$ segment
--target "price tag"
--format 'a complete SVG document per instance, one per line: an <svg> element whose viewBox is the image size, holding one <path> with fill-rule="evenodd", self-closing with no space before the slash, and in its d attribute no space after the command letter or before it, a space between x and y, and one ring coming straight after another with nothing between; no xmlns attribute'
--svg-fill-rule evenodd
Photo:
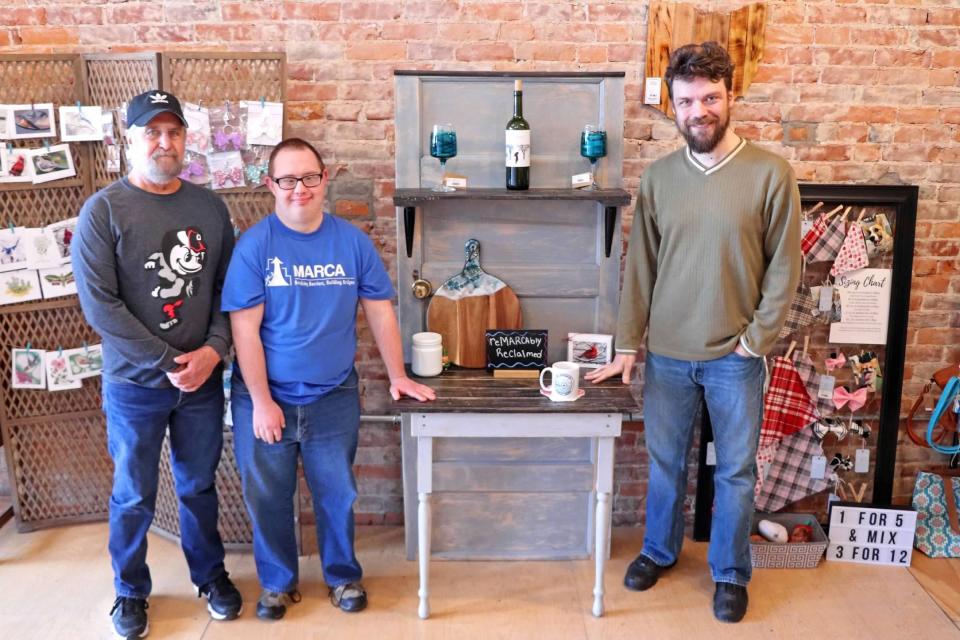
<svg viewBox="0 0 960 640"><path fill-rule="evenodd" d="M709 466L716 466L716 455L714 441L707 442L706 463Z"/></svg>
<svg viewBox="0 0 960 640"><path fill-rule="evenodd" d="M821 286L820 291L818 309L821 311L829 311L832 309L833 301L833 286Z"/></svg>
<svg viewBox="0 0 960 640"><path fill-rule="evenodd" d="M659 104L661 100L661 87L662 81L660 77L647 77L645 80L644 104L651 105Z"/></svg>
<svg viewBox="0 0 960 640"><path fill-rule="evenodd" d="M814 225L814 221L810 219L803 219L801 223L801 237L806 235L813 226Z"/></svg>
<svg viewBox="0 0 960 640"><path fill-rule="evenodd" d="M814 456L811 460L810 475L811 479L824 479L827 461L826 456Z"/></svg>
<svg viewBox="0 0 960 640"><path fill-rule="evenodd" d="M585 172L587 173L576 174L572 176L571 182L573 188L579 188L589 186L592 182L592 174L589 172Z"/></svg>
<svg viewBox="0 0 960 640"><path fill-rule="evenodd" d="M867 473L869 469L869 465L870 453L869 449L862 448L856 450L854 471L857 473Z"/></svg>
<svg viewBox="0 0 960 640"><path fill-rule="evenodd" d="M443 180L444 184L447 186L460 189L465 189L467 186L467 179L464 177L460 177L446 176Z"/></svg>
<svg viewBox="0 0 960 640"><path fill-rule="evenodd" d="M835 377L827 374L821 375L817 396L820 399L824 399L829 400L833 398L833 393L835 385Z"/></svg>

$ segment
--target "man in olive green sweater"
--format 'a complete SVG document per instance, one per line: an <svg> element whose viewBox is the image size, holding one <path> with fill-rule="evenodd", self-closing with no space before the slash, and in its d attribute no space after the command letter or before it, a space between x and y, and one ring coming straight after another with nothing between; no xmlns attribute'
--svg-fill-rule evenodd
<svg viewBox="0 0 960 640"><path fill-rule="evenodd" d="M800 201L795 177L787 161L744 140L729 127L733 65L726 51L715 42L680 47L672 56L665 76L678 127L688 145L655 162L643 175L631 233L618 319L616 356L613 362L585 376L594 383L619 374L628 385L643 336L647 335L644 398L645 433L650 462L644 545L626 573L624 584L632 590L647 590L678 558L683 540L683 509L687 483L687 457L698 407L705 400L713 428L716 455L715 500L708 560L715 585L713 614L723 622L737 622L745 616L751 568L749 537L753 507L756 453L761 423L765 355L775 344L800 276Z"/></svg>

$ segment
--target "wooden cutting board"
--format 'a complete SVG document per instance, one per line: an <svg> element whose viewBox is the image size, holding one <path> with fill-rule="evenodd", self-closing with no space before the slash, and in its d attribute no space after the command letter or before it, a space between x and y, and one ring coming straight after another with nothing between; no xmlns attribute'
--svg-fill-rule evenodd
<svg viewBox="0 0 960 640"><path fill-rule="evenodd" d="M486 364L485 332L489 329L519 329L523 325L519 300L513 291L507 284L482 270L479 261L479 241L472 239L465 244L466 261L463 270L449 279L435 292L427 311L427 327L429 331L441 334L443 345L452 364L468 368L484 368Z"/></svg>

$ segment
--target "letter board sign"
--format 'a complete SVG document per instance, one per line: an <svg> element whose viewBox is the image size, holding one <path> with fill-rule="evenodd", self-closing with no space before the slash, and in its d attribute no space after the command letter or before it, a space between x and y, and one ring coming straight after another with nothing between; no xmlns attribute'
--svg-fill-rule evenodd
<svg viewBox="0 0 960 640"><path fill-rule="evenodd" d="M835 561L894 566L910 566L916 525L916 513L912 508L889 506L878 507L849 502L833 502L830 507L829 540L826 558L831 561Z"/></svg>

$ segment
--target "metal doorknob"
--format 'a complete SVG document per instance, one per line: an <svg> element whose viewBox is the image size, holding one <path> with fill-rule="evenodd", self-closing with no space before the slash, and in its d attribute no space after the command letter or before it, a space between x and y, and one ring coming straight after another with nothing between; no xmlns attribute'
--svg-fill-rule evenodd
<svg viewBox="0 0 960 640"><path fill-rule="evenodd" d="M419 276L419 271L415 270L413 273L414 281L411 286L412 292L415 298L419 299L423 299L431 295L432 291L432 284Z"/></svg>

